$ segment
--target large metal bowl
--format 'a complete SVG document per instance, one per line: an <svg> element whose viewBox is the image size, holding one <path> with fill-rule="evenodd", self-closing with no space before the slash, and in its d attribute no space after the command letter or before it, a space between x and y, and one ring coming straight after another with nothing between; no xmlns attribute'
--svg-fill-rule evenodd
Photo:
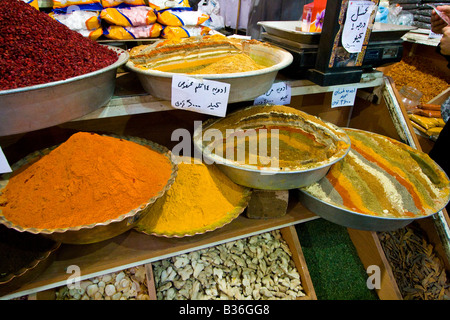
<svg viewBox="0 0 450 320"><path fill-rule="evenodd" d="M25 258L29 255L36 257L21 268L0 277L0 297L16 290L25 284L33 280L37 277L54 261L55 253L61 244L48 239L41 239L41 237L29 234L23 234L11 229L6 228L5 226L1 226L0 232L4 232L4 236L8 236L9 241L23 235L25 241L33 241L38 244L36 251L30 252L25 246L19 251ZM11 250L17 250L17 247L12 242ZM14 237L14 233L18 233Z"/></svg>
<svg viewBox="0 0 450 320"><path fill-rule="evenodd" d="M324 164L315 166L310 168L300 169L283 169L272 167L259 168L255 166L242 164L241 165L212 153L204 147L202 142L203 132L213 125L216 122L221 120L212 119L205 122L203 126L197 127L194 131L193 141L195 150L201 153L203 157L209 163L213 163L220 169L234 182L240 185L251 188L267 190L286 190L300 188L311 184L318 181L327 174L330 167L335 163L339 161L346 156L350 149L350 139L343 131L336 127L334 128L343 134L342 140L348 144L348 148L338 157Z"/></svg>
<svg viewBox="0 0 450 320"><path fill-rule="evenodd" d="M114 93L116 74L117 68L125 64L128 60L130 54L126 51L117 47L107 46L116 52L119 60L109 66L96 71L68 79L37 85L7 90L0 90L0 136L4 136L32 131L57 125L83 116L106 104Z"/></svg>
<svg viewBox="0 0 450 320"><path fill-rule="evenodd" d="M393 215L386 215L386 216L370 214L369 212L366 214L353 208L330 201L326 201L311 193L304 189L298 189L299 201L307 208L319 216L334 223L350 228L369 231L392 231L406 226L415 220L426 218L431 216L442 210L448 203L450 199L450 192L446 196L442 195L442 203L435 202L433 209L426 213L413 216L406 215L397 217ZM438 164L434 163L433 170L441 172L443 177L448 181L447 175ZM334 187L325 180L318 181L318 184L328 189ZM365 131L354 129L345 129L348 130L364 132ZM371 135L380 136L379 134L370 133ZM445 188L450 189L450 185ZM397 142L399 146L402 144ZM350 192L348 189L346 192ZM419 167L417 170L420 171Z"/></svg>
<svg viewBox="0 0 450 320"><path fill-rule="evenodd" d="M50 229L26 228L15 224L5 218L0 209L0 223L8 227L21 232L29 232L35 234L39 234L57 242L72 244L86 244L98 242L112 238L135 227L138 222L148 211L151 205L169 189L175 180L178 167L171 152L165 147L142 138L110 135L118 138L129 140L148 147L153 150L162 154L169 159L172 167L172 173L167 183L164 188L146 202L134 209L113 219L92 224L66 228ZM13 172L3 175L0 181L0 193L7 184L9 176L21 167L37 160L58 146L51 147L31 154L20 160L12 166Z"/></svg>
<svg viewBox="0 0 450 320"><path fill-rule="evenodd" d="M255 57L260 60L270 61L270 66L263 69L253 71L234 73L198 75L188 75L189 77L218 81L230 84L230 90L228 103L232 103L251 100L267 92L271 87L279 70L283 69L293 62L293 58L292 54L285 50L271 45L261 43L259 44L250 44L248 54ZM126 67L136 73L144 89L153 96L170 102L171 98L172 76L178 74L171 72L165 72L154 70L144 70L135 66L131 60L127 62Z"/></svg>

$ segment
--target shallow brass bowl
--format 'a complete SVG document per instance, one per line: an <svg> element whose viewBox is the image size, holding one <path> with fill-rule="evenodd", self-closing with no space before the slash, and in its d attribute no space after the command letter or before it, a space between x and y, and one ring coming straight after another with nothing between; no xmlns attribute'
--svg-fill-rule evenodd
<svg viewBox="0 0 450 320"><path fill-rule="evenodd" d="M32 281L38 277L54 260L56 255L55 253L62 244L58 242L54 242L54 244L47 250L42 252L40 256L32 261L26 266L12 273L11 273L0 279L0 296L3 296L18 289L23 285Z"/></svg>
<svg viewBox="0 0 450 320"><path fill-rule="evenodd" d="M168 158L172 167L172 173L165 187L149 200L138 207L113 219L92 224L66 228L49 229L25 228L15 224L5 218L0 209L0 223L10 228L16 229L21 232L25 231L36 234L40 234L57 242L72 244L86 244L98 242L112 238L133 228L137 223L148 211L151 205L169 189L175 180L177 173L178 167L171 152L165 147L142 138L134 137L110 135L114 137L131 141L149 147L153 150L162 154ZM31 154L20 160L12 166L13 172L23 166L38 160L41 157L47 154L58 146L53 147L38 151ZM4 175L0 181L0 192L7 185L11 173Z"/></svg>

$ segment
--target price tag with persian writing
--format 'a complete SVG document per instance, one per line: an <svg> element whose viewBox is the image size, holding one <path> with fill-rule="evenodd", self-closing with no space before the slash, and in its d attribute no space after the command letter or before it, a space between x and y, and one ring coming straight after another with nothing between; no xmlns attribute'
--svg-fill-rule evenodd
<svg viewBox="0 0 450 320"><path fill-rule="evenodd" d="M275 82L271 87L266 93L258 97L254 101L254 105L274 104L275 105L285 105L290 103L291 99L291 87L287 83L283 82Z"/></svg>
<svg viewBox="0 0 450 320"><path fill-rule="evenodd" d="M181 75L174 75L172 79L172 89L171 104L174 108L192 111L215 116L223 117L226 115L228 100L230 89L230 84L216 81L194 78Z"/></svg>
<svg viewBox="0 0 450 320"><path fill-rule="evenodd" d="M345 49L350 53L358 53L362 51L362 46L364 42L370 18L373 10L376 7L372 1L349 1L342 37L342 44Z"/></svg>
<svg viewBox="0 0 450 320"><path fill-rule="evenodd" d="M0 174L3 173L13 172L1 148L0 146Z"/></svg>
<svg viewBox="0 0 450 320"><path fill-rule="evenodd" d="M336 107L347 106L353 106L354 104L355 99L357 90L357 88L353 87L345 87L343 88L338 88L334 89L332 97L332 101L331 106L332 108Z"/></svg>

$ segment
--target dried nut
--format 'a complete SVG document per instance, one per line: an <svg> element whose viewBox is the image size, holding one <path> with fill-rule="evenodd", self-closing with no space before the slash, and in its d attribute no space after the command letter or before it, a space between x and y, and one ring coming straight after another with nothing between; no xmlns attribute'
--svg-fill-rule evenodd
<svg viewBox="0 0 450 320"><path fill-rule="evenodd" d="M86 288L90 285L93 284L92 281L88 280L83 280L85 281L81 281L80 284L80 288L85 290L86 292Z"/></svg>
<svg viewBox="0 0 450 320"><path fill-rule="evenodd" d="M210 248L198 250L190 253L152 263L156 290L156 299L250 299L293 299L304 295L300 281L300 277L297 271L288 246L282 238L280 230L230 242Z"/></svg>
<svg viewBox="0 0 450 320"><path fill-rule="evenodd" d="M105 293L107 296L111 296L115 294L116 293L116 289L114 285L110 284L109 284L107 285L106 285L105 289Z"/></svg>
<svg viewBox="0 0 450 320"><path fill-rule="evenodd" d="M105 283L109 283L112 279L112 276L109 274L105 274L107 275L103 275L101 280Z"/></svg>
<svg viewBox="0 0 450 320"><path fill-rule="evenodd" d="M122 289L126 288L130 286L130 281L127 279L122 279L119 284L119 287Z"/></svg>
<svg viewBox="0 0 450 320"><path fill-rule="evenodd" d="M96 292L94 296L94 300L102 300L103 297L101 293L100 292Z"/></svg>
<svg viewBox="0 0 450 320"><path fill-rule="evenodd" d="M113 294L111 298L113 299L111 300L119 300L121 297L122 296L120 292L116 292L118 293Z"/></svg>
<svg viewBox="0 0 450 320"><path fill-rule="evenodd" d="M97 285L98 284L93 284L89 285L86 289L86 292L89 297L93 298L96 293L97 293L99 289Z"/></svg>

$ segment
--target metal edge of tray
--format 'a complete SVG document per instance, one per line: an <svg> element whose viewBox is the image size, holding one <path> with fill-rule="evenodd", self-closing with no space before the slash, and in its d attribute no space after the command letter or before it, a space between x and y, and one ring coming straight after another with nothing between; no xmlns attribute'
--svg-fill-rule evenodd
<svg viewBox="0 0 450 320"><path fill-rule="evenodd" d="M357 213L331 204L321 200L298 188L298 195L300 203L308 209L324 219L339 225L350 228L367 231L392 231L406 226L415 220L428 217L428 216L410 219L408 218L397 219L393 218L379 217Z"/></svg>

